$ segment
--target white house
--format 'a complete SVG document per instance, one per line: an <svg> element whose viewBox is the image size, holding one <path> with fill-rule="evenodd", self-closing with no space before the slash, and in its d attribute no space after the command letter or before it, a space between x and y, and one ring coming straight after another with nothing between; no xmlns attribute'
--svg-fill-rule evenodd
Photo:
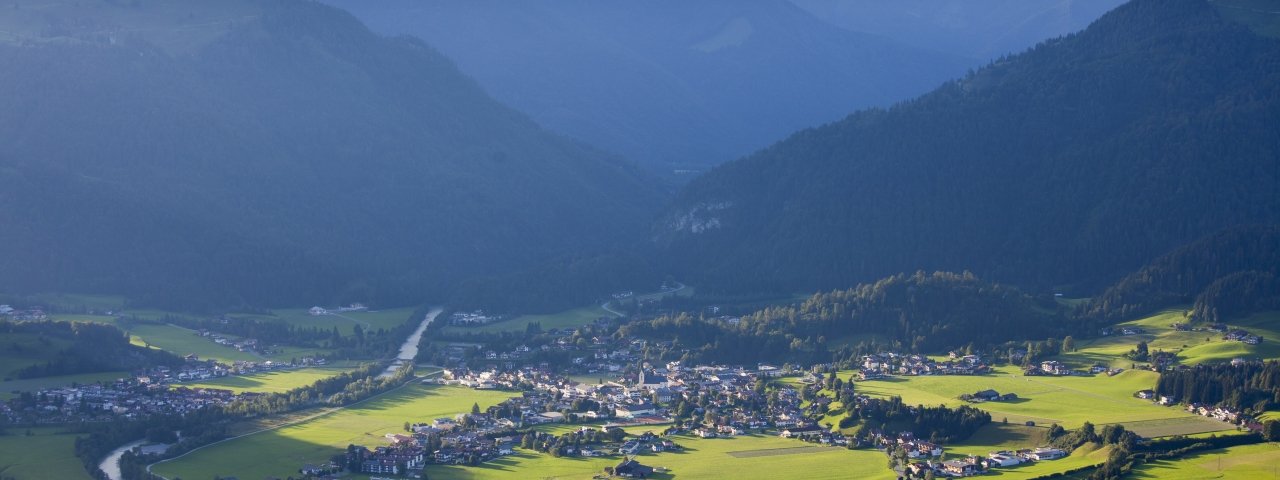
<svg viewBox="0 0 1280 480"><path fill-rule="evenodd" d="M327 310L321 307L317 306L313 306L308 311L311 316L319 316L328 314Z"/></svg>

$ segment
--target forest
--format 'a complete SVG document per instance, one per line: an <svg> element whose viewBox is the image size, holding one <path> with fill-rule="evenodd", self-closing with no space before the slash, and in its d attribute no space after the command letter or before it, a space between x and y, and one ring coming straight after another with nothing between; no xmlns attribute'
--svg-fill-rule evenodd
<svg viewBox="0 0 1280 480"><path fill-rule="evenodd" d="M160 365L172 367L183 364L183 359L163 350L147 348L131 344L128 335L114 326L79 322L16 322L0 321L0 334L33 334L38 336L36 345L11 344L10 349L24 348L39 349L55 348L51 338L70 342L65 347L57 350L52 359L19 369L16 373L17 378L34 378L50 376L137 369Z"/></svg>
<svg viewBox="0 0 1280 480"><path fill-rule="evenodd" d="M1223 406L1233 410L1249 413L1257 413L1280 407L1280 362L1274 361L1248 362L1241 365L1222 364L1200 365L1191 368L1162 372L1155 389L1158 395L1171 395L1181 402Z"/></svg>
<svg viewBox="0 0 1280 480"><path fill-rule="evenodd" d="M1132 0L1100 18L1082 32L1045 42L1022 54L1008 56L921 97L884 109L863 110L837 122L805 130L743 159L716 168L691 182L654 226L660 256L673 274L704 292L794 292L841 288L904 271L962 270L1028 290L1089 297L1154 258L1205 235L1237 225L1279 223L1280 141L1273 128L1280 108L1280 42L1220 17L1212 5L1202 0Z"/></svg>
<svg viewBox="0 0 1280 480"><path fill-rule="evenodd" d="M1193 318L1200 321L1217 322L1262 310L1280 308L1280 292L1275 278L1280 272L1280 225L1258 225L1226 229L1180 247L1126 276L1080 309L1079 315L1100 323L1112 323L1151 313L1159 309L1178 304L1193 304Z"/></svg>
<svg viewBox="0 0 1280 480"><path fill-rule="evenodd" d="M963 347L969 344L988 345L1031 338L1060 338L1073 332L1073 323L1056 306L1052 297L1036 299L1012 287L983 281L970 273L917 272L911 275L899 274L849 289L819 293L798 304L765 308L740 317L736 324L719 318L698 318L685 313L626 324L619 329L622 335L674 340L676 344L695 350L703 360L739 363L766 361L826 362L832 358L827 345L839 339L862 336L881 337L881 344L896 345L905 352L934 352Z"/></svg>

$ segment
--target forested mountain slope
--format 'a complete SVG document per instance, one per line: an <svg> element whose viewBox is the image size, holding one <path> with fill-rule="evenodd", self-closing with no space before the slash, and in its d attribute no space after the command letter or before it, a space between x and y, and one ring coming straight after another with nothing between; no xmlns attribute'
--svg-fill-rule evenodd
<svg viewBox="0 0 1280 480"><path fill-rule="evenodd" d="M1004 55L1018 53L1041 41L1081 30L1103 14L1121 4L1125 0L897 0L888 2L879 0L790 0L795 4L823 20L850 30L880 35L906 44L985 62Z"/></svg>
<svg viewBox="0 0 1280 480"><path fill-rule="evenodd" d="M5 7L6 34L0 47L0 151L0 291L70 290L119 293L172 305L296 304L337 301L416 303L467 277L520 268L566 253L590 251L643 229L660 197L634 169L610 157L545 131L524 116L495 102L442 55L418 40L376 36L345 12L309 1L266 0L216 2L84 1L71 5L23 1Z"/></svg>
<svg viewBox="0 0 1280 480"><path fill-rule="evenodd" d="M1276 280L1280 272L1280 225L1232 228L1198 240L1160 257L1133 273L1126 276L1086 306L1082 313L1091 318L1112 321L1125 320L1173 305L1192 304L1193 319L1214 322L1223 321L1264 309L1280 309L1280 283Z"/></svg>
<svg viewBox="0 0 1280 480"><path fill-rule="evenodd" d="M691 183L656 227L655 238L669 255L671 269L702 290L803 291L852 284L900 271L969 269L983 277L1034 288L1077 286L1080 293L1092 293L1178 245L1233 225L1280 222L1280 58L1280 43L1223 18L1204 0L1136 0L1104 16L1084 32L1057 40L997 63L913 101L885 110L863 110L837 123L805 131L742 160L723 165Z"/></svg>
<svg viewBox="0 0 1280 480"><path fill-rule="evenodd" d="M871 106L884 106L918 95L964 73L973 64L960 58L913 47L881 37L844 30L818 20L785 0L663 0L639 2L627 0L552 0L515 2L500 0L324 0L351 11L379 32L416 35L444 52L501 101L531 115L539 124L644 164L668 169L699 169L745 155L802 128L839 119L850 111Z"/></svg>

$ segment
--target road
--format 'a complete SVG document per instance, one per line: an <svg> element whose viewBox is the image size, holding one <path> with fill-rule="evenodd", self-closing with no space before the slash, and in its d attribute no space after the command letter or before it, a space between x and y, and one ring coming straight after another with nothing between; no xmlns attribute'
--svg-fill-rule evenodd
<svg viewBox="0 0 1280 480"><path fill-rule="evenodd" d="M638 296L637 298L659 297L678 292L686 288L685 284L677 282L678 287L673 290ZM622 317L627 316L623 313L610 308L611 301L606 301L600 305L601 308L617 316Z"/></svg>

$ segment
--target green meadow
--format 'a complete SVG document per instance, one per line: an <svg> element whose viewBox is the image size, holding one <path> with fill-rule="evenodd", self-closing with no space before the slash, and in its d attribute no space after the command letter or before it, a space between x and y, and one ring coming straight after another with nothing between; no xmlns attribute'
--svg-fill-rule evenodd
<svg viewBox="0 0 1280 480"><path fill-rule="evenodd" d="M995 422L1005 419L1012 423L1034 422L1039 425L1058 423L1070 429L1087 421L1098 424L1187 417L1192 416L1175 407L1162 407L1132 396L1136 391L1153 387L1158 374L1147 371L1127 371L1115 376L1073 376L1067 377L1023 376L1019 367L1005 366L996 368L993 374L978 376L934 376L900 377L856 383L856 391L878 397L900 396L906 403L914 404L958 406L966 403L958 399L959 395L992 388L1001 393L1018 394L1019 400L1004 402L989 402L973 405L990 412ZM838 375L847 379L854 372L846 370Z"/></svg>
<svg viewBox="0 0 1280 480"><path fill-rule="evenodd" d="M1156 461L1138 466L1130 477L1137 479L1190 480L1214 479L1241 480L1267 479L1280 478L1280 443L1264 443L1203 452L1176 459Z"/></svg>
<svg viewBox="0 0 1280 480"><path fill-rule="evenodd" d="M246 478L286 477L295 474L302 464L326 464L331 456L342 452L348 444L361 444L371 446L386 444L385 434L403 432L404 422L420 422L470 411L472 404L477 403L483 408L518 394L513 392L479 391L458 387L411 384L352 406L294 424L237 438L200 449L171 461L155 465L154 471L168 478L205 479L216 475Z"/></svg>
<svg viewBox="0 0 1280 480"><path fill-rule="evenodd" d="M56 428L45 428L25 429L11 428L4 435L0 435L0 477L20 479L34 479L87 480L91 478L75 456L74 445L77 435L62 433ZM26 435L27 430L31 432L30 436Z"/></svg>
<svg viewBox="0 0 1280 480"><path fill-rule="evenodd" d="M951 458L959 458L970 455L985 456L994 451L1032 448L1045 445L1048 429L1040 426L1034 427L1011 423L1005 424L997 421L984 427L964 442L946 446L946 457ZM1104 463L1109 453L1109 448L1099 448L1092 444L1086 444L1066 457L1058 460L1028 463L1014 467L993 469L993 476L1003 479L1021 479L1034 478L1085 466Z"/></svg>
<svg viewBox="0 0 1280 480"><path fill-rule="evenodd" d="M876 450L851 450L835 447L819 447L792 439L784 439L770 435L748 435L730 438L702 439L682 434L671 439L683 447L683 452L641 453L636 460L648 466L665 468L669 472L656 474L650 478L664 479L679 478L695 479L708 478L763 479L792 478L821 479L891 479L895 476L887 467L887 456ZM602 473L604 468L617 465L622 459L618 456L599 458L555 458L549 455L523 451L477 467L431 466L426 471L431 479L470 480L542 478L587 479Z"/></svg>
<svg viewBox="0 0 1280 480"><path fill-rule="evenodd" d="M601 317L614 317L615 315L597 305L597 306L579 308L553 314L537 315L523 315L513 318L476 327L462 327L450 326L445 329L450 332L482 332L489 333L509 331L524 332L530 323L538 323L543 330L566 328L572 328L588 324Z"/></svg>
<svg viewBox="0 0 1280 480"><path fill-rule="evenodd" d="M29 333L5 333L0 335L0 374L4 380L16 379L17 372L22 369L37 364L42 364L54 358L58 352L70 347L71 341L59 338L45 337L41 335Z"/></svg>
<svg viewBox="0 0 1280 480"><path fill-rule="evenodd" d="M1146 331L1138 335L1117 335L1077 341L1077 351L1061 355L1058 359L1078 367L1099 363L1113 367L1130 368L1136 363L1123 357L1141 341L1147 342L1150 351L1160 350L1175 352L1182 364L1229 361L1234 358L1271 359L1280 357L1280 312L1266 312L1227 322L1232 328L1239 328L1264 337L1264 342L1259 345L1250 345L1240 342L1222 340L1222 334L1213 332L1182 332L1174 330L1170 324L1187 322L1184 309L1169 309L1144 318L1123 323L1119 326L1131 325L1140 327Z"/></svg>
<svg viewBox="0 0 1280 480"><path fill-rule="evenodd" d="M417 307L404 307L390 309L353 312L335 312L329 315L311 316L307 308L274 309L268 314L257 314L253 315L235 314L233 317L282 322L298 327L309 328L314 327L326 330L337 328L342 335L349 336L354 334L354 327L358 325L364 330L390 330L406 323Z"/></svg>
<svg viewBox="0 0 1280 480"><path fill-rule="evenodd" d="M269 393L281 393L297 388L310 385L319 380L353 370L355 367L341 366L319 367L272 371L250 375L230 376L214 379L179 383L174 385L192 388L210 388L227 389L238 393L247 391Z"/></svg>

